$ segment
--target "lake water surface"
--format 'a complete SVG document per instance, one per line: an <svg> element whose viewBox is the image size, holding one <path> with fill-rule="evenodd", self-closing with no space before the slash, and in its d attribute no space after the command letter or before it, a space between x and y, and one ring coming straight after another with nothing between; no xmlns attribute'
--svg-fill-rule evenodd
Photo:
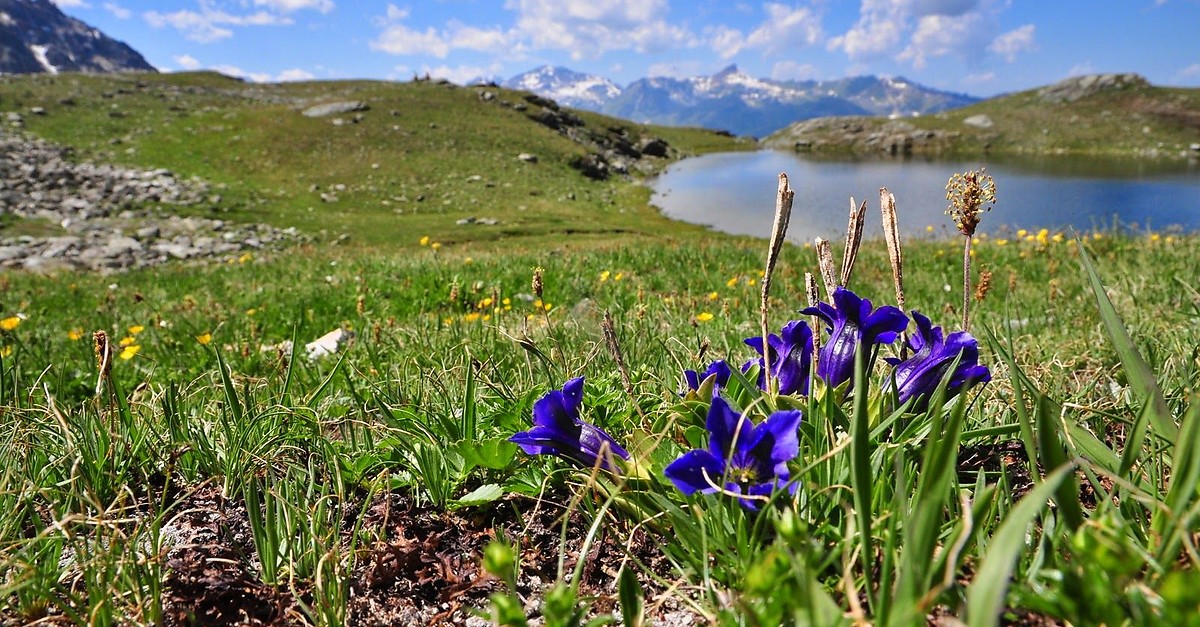
<svg viewBox="0 0 1200 627"><path fill-rule="evenodd" d="M946 212L945 185L952 174L985 165L997 186L997 203L984 217L980 230L995 233L1018 228L1089 231L1095 228L1121 227L1160 230L1178 228L1188 231L1200 230L1200 168L1194 163L1096 160L1067 157L979 162L904 160L844 161L816 160L781 151L710 154L677 162L653 182L653 203L674 219L711 226L727 233L767 237L772 224L778 173L786 173L796 194L788 239L805 242L817 236L833 239L844 234L851 197L868 201L867 237L880 235L879 188L886 187L895 195L901 230L910 234L925 233L933 225L935 233L950 234L954 228Z"/></svg>

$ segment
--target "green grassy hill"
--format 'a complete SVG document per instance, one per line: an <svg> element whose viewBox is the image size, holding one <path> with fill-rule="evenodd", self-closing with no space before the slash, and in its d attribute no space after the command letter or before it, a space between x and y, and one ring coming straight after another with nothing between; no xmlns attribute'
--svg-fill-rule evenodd
<svg viewBox="0 0 1200 627"><path fill-rule="evenodd" d="M1200 157L1200 152L1191 147L1200 141L1200 90L1152 86L1136 74L1075 77L1053 85L990 99L973 105L935 115L902 119L859 117L823 118L797 123L766 138L763 143L768 147L821 153L958 155L997 154L1076 155L1169 158Z"/></svg>
<svg viewBox="0 0 1200 627"><path fill-rule="evenodd" d="M747 142L699 129L648 127L589 113L570 113L583 125L570 128L575 139L531 118L544 109L521 93L499 88L461 88L447 83L352 81L252 85L214 73L162 74L17 76L0 79L0 110L21 114L26 131L72 148L76 159L173 170L177 175L202 177L220 188L222 217L296 227L332 238L346 233L366 244L414 245L423 234L444 242L489 241L511 236L662 231L668 223L646 204L650 193L631 176L616 176L604 181L589 180L569 164L606 145L658 136L671 147L668 158L642 158L641 171L662 168L674 158L698 152L754 147ZM308 106L337 101L364 101L369 110L315 118L301 114ZM496 226L456 224L470 217L498 219ZM517 159L520 152L537 156L536 164Z"/></svg>

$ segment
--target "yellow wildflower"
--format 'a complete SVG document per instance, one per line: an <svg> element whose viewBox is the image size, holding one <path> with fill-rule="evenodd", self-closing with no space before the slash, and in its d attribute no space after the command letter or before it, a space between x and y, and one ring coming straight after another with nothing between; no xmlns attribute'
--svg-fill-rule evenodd
<svg viewBox="0 0 1200 627"><path fill-rule="evenodd" d="M10 346L4 345L6 346L0 346L0 358L5 358L10 356L14 349Z"/></svg>
<svg viewBox="0 0 1200 627"><path fill-rule="evenodd" d="M1157 233L1154 233L1150 235L1150 239L1152 242L1156 242L1160 240L1161 236Z"/></svg>
<svg viewBox="0 0 1200 627"><path fill-rule="evenodd" d="M74 341L78 341L83 337L84 333L83 328L72 328L72 329L68 331L67 336L69 340Z"/></svg>
<svg viewBox="0 0 1200 627"><path fill-rule="evenodd" d="M133 325L127 328L130 335L136 335L140 333L145 330L144 325Z"/></svg>
<svg viewBox="0 0 1200 627"><path fill-rule="evenodd" d="M481 314L478 312L471 312L463 315L463 322L475 322L481 318Z"/></svg>
<svg viewBox="0 0 1200 627"><path fill-rule="evenodd" d="M1023 239L1028 235L1028 231L1025 229L1019 229L1016 233L1017 238Z"/></svg>
<svg viewBox="0 0 1200 627"><path fill-rule="evenodd" d="M429 244L430 242L430 237L428 236L422 236L419 241L420 246L425 246Z"/></svg>
<svg viewBox="0 0 1200 627"><path fill-rule="evenodd" d="M615 281L621 281L623 278L623 272L617 272L613 277L614 282Z"/></svg>
<svg viewBox="0 0 1200 627"><path fill-rule="evenodd" d="M737 284L739 280L739 276L733 276L733 277L729 279L726 283L727 287L733 287Z"/></svg>
<svg viewBox="0 0 1200 627"><path fill-rule="evenodd" d="M542 306L544 310L548 312L552 309L553 305L549 302L545 302Z"/></svg>
<svg viewBox="0 0 1200 627"><path fill-rule="evenodd" d="M1008 240L1004 238L1000 238L995 241L997 246L1003 246L1008 244Z"/></svg>
<svg viewBox="0 0 1200 627"><path fill-rule="evenodd" d="M925 228L926 232L930 232L930 233L934 231L934 226L932 225L927 225Z"/></svg>
<svg viewBox="0 0 1200 627"><path fill-rule="evenodd" d="M212 335L208 331L197 336L196 337L197 342L203 345L209 345L212 340Z"/></svg>
<svg viewBox="0 0 1200 627"><path fill-rule="evenodd" d="M127 336L120 340L119 345L123 347L135 344L137 340L132 336Z"/></svg>
<svg viewBox="0 0 1200 627"><path fill-rule="evenodd" d="M606 270L600 273L599 278L599 282L605 282L609 280L610 276L610 271Z"/></svg>
<svg viewBox="0 0 1200 627"><path fill-rule="evenodd" d="M123 360L131 360L140 350L140 345L132 344L124 347L118 357Z"/></svg>
<svg viewBox="0 0 1200 627"><path fill-rule="evenodd" d="M708 300L716 300L720 297L719 296L718 292L714 291L713 291L708 294Z"/></svg>
<svg viewBox="0 0 1200 627"><path fill-rule="evenodd" d="M712 313L708 312L701 312L696 316L696 320L700 322L704 322L711 321L714 317Z"/></svg>
<svg viewBox="0 0 1200 627"><path fill-rule="evenodd" d="M251 253L247 252L238 257L238 263L243 264L250 262L253 258L253 255Z"/></svg>
<svg viewBox="0 0 1200 627"><path fill-rule="evenodd" d="M1037 233L1036 237L1036 241L1040 244L1044 245L1047 244L1049 237L1049 233L1048 229L1043 228Z"/></svg>
<svg viewBox="0 0 1200 627"><path fill-rule="evenodd" d="M430 244L430 248L434 250L438 250L442 246L440 242L433 242Z"/></svg>
<svg viewBox="0 0 1200 627"><path fill-rule="evenodd" d="M246 310L246 315L252 317L257 314L257 309L253 308Z"/></svg>
<svg viewBox="0 0 1200 627"><path fill-rule="evenodd" d="M1 320L0 321L0 330L7 331L14 331L21 323L21 318L17 316L12 316Z"/></svg>
<svg viewBox="0 0 1200 627"><path fill-rule="evenodd" d="M1065 239L1064 235L1060 232L1054 234L1051 238L1053 242L1057 243L1061 243Z"/></svg>

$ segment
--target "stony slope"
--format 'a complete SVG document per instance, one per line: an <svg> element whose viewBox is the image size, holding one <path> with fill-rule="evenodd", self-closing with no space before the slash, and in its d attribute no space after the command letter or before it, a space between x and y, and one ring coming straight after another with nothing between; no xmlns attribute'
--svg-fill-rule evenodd
<svg viewBox="0 0 1200 627"><path fill-rule="evenodd" d="M1056 84L1004 96L938 114L900 120L877 117L855 116L821 118L795 123L763 140L764 147L819 153L873 155L973 155L989 153L1006 154L1093 155L1162 158L1194 158L1200 155L1200 90L1153 86L1137 74L1104 74L1070 78Z"/></svg>

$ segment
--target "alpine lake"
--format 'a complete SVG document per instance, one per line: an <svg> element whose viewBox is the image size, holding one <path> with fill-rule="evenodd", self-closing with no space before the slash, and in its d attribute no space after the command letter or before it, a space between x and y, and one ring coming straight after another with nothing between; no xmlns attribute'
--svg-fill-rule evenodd
<svg viewBox="0 0 1200 627"><path fill-rule="evenodd" d="M887 188L896 198L899 227L908 236L945 236L955 231L946 211L945 187L952 174L986 167L996 184L996 203L984 218L979 231L1002 237L1018 230L1085 233L1098 230L1167 231L1189 232L1200 228L1200 167L1195 159L1174 161L1064 157L988 158L985 162L923 159L830 160L781 151L766 151L717 153L679 161L651 182L654 204L671 218L707 226L726 233L766 237L770 234L779 173L786 173L796 194L789 229L789 240L800 242L819 237L834 239L844 236L851 195L857 202L868 201L866 237L883 234L878 208L880 188Z"/></svg>

